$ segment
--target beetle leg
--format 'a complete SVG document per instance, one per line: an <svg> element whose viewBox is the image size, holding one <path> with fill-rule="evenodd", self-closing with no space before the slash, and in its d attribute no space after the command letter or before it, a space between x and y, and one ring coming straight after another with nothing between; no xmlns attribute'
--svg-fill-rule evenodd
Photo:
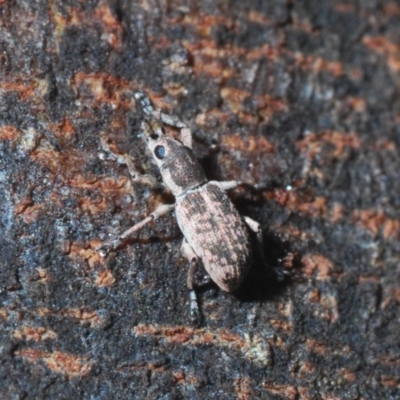
<svg viewBox="0 0 400 400"><path fill-rule="evenodd" d="M192 133L189 127L184 123L177 118L177 117L161 113L160 115L162 122L169 125L180 129L180 134L182 143L187 147L191 149L192 149Z"/></svg>
<svg viewBox="0 0 400 400"><path fill-rule="evenodd" d="M108 143L101 137L101 146L106 153L114 160L119 164L125 164L127 167L130 174L131 178L134 183L139 183L144 184L154 189L165 189L165 185L157 180L156 178L150 175L146 174L142 174L138 172L134 165L130 156L126 154L117 154L112 151Z"/></svg>
<svg viewBox="0 0 400 400"><path fill-rule="evenodd" d="M162 189L166 190L166 186L161 182L159 182L156 178L151 175L147 174L142 174L137 171L133 164L132 160L127 156L125 158L125 164L127 165L131 178L134 183L140 183L148 186L153 189Z"/></svg>
<svg viewBox="0 0 400 400"><path fill-rule="evenodd" d="M186 127L187 128L182 128L180 131L181 139L183 144L190 149L192 149L192 133L190 129Z"/></svg>
<svg viewBox="0 0 400 400"><path fill-rule="evenodd" d="M154 122L162 120L161 121L166 124L180 129L181 140L184 145L192 150L192 134L190 129L186 124L181 121L175 116L165 114L160 111L153 108L149 99L142 91L135 92L135 99L140 102L143 110L146 114L154 119Z"/></svg>
<svg viewBox="0 0 400 400"><path fill-rule="evenodd" d="M257 237L257 241L259 254L263 262L265 262L264 256L263 245L263 237L261 225L256 221L250 218L251 217L244 216L244 219L246 223L251 230L256 233Z"/></svg>
<svg viewBox="0 0 400 400"><path fill-rule="evenodd" d="M104 257L111 251L116 249L130 236L141 229L147 224L152 221L155 220L161 216L166 214L171 211L175 208L175 204L160 204L150 215L127 230L115 238L104 244L97 249L102 257Z"/></svg>
<svg viewBox="0 0 400 400"><path fill-rule="evenodd" d="M215 185L219 186L222 190L226 191L234 189L238 186L242 184L241 183L240 181L233 180L231 181L210 181L209 183L215 184Z"/></svg>
<svg viewBox="0 0 400 400"><path fill-rule="evenodd" d="M168 125L178 128L187 128L187 125L181 121L175 116L169 115L162 113L160 114L162 122Z"/></svg>
<svg viewBox="0 0 400 400"><path fill-rule="evenodd" d="M192 248L184 238L183 240L181 248L181 253L184 258L186 258L189 263L189 269L187 279L187 286L189 290L190 302L190 314L193 320L197 320L199 316L199 309L197 297L194 288L194 277L196 270L198 266L198 258Z"/></svg>

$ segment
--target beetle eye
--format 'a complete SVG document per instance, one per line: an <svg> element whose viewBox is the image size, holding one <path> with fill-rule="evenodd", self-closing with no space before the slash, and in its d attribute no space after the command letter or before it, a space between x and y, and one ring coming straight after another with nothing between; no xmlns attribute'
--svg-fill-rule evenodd
<svg viewBox="0 0 400 400"><path fill-rule="evenodd" d="M154 152L155 156L159 159L163 159L165 156L165 150L164 146L156 146Z"/></svg>

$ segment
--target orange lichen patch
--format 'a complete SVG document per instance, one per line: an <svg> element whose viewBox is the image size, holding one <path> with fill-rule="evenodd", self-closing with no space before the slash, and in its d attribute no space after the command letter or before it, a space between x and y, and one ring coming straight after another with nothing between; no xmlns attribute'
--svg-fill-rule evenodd
<svg viewBox="0 0 400 400"><path fill-rule="evenodd" d="M215 26L224 26L229 29L235 29L235 21L232 19L222 15L213 15L201 13L187 13L184 17L182 23L187 25L192 28L196 29L196 33L200 36L205 37L211 37L212 33Z"/></svg>
<svg viewBox="0 0 400 400"><path fill-rule="evenodd" d="M103 177L102 179L98 179L98 177L94 176L85 176L80 174L76 174L70 178L69 181L70 186L73 187L83 189L100 189L105 192L123 192L131 190L130 179L129 181L128 177L123 176L116 178Z"/></svg>
<svg viewBox="0 0 400 400"><path fill-rule="evenodd" d="M382 233L383 237L386 239L398 238L400 235L400 221L388 218L386 218L383 224Z"/></svg>
<svg viewBox="0 0 400 400"><path fill-rule="evenodd" d="M325 217L328 215L327 206L327 199L323 197L315 197L311 194L305 194L295 190L287 191L283 194L282 189L277 188L266 194L266 198L275 200L281 205L285 207L294 212L299 212L306 215L316 218Z"/></svg>
<svg viewBox="0 0 400 400"><path fill-rule="evenodd" d="M283 226L281 225L275 225L271 226L271 230L272 230L278 234L284 240L307 241L313 238L313 236L311 233L303 231L299 229L296 226L288 224Z"/></svg>
<svg viewBox="0 0 400 400"><path fill-rule="evenodd" d="M173 372L173 376L176 384L180 384L185 383L185 378L186 376L184 371L180 370L181 371L177 371Z"/></svg>
<svg viewBox="0 0 400 400"><path fill-rule="evenodd" d="M30 362L35 364L39 361L44 362L49 369L58 374L65 375L72 378L77 377L82 377L88 374L91 369L91 365L86 357L82 357L65 353L59 351L49 352L29 348L24 350L19 350L14 353L15 356L21 357Z"/></svg>
<svg viewBox="0 0 400 400"><path fill-rule="evenodd" d="M399 388L400 390L400 378L396 376L391 376L383 375L380 377L380 381L382 385L392 388Z"/></svg>
<svg viewBox="0 0 400 400"><path fill-rule="evenodd" d="M248 20L251 22L253 22L264 25L273 24L274 26L276 22L273 20L267 17L266 14L250 10L248 14Z"/></svg>
<svg viewBox="0 0 400 400"><path fill-rule="evenodd" d="M380 277L371 275L360 275L358 278L358 282L361 284L378 283L380 283L381 280Z"/></svg>
<svg viewBox="0 0 400 400"><path fill-rule="evenodd" d="M17 329L12 332L12 336L16 339L21 340L32 340L37 342L51 339L55 339L58 335L53 330L43 327L24 326Z"/></svg>
<svg viewBox="0 0 400 400"><path fill-rule="evenodd" d="M6 126L0 126L0 141L6 140L13 141L14 141L20 138L21 134L21 133L18 129L13 126L9 126L5 125Z"/></svg>
<svg viewBox="0 0 400 400"><path fill-rule="evenodd" d="M246 400L253 399L254 397L254 393L251 389L252 385L251 379L247 376L243 377L239 377L234 380L234 385L233 390L237 397L237 400Z"/></svg>
<svg viewBox="0 0 400 400"><path fill-rule="evenodd" d="M272 190L264 193L266 200L274 200L283 207L287 208L293 212L298 212L305 215L316 218L325 218L334 223L341 221L346 213L345 207L341 204L336 202L328 206L328 200L323 197L304 194L300 191L292 190L287 190L283 188L275 188ZM277 228L281 230L285 230L281 233L305 240L309 237L309 234L299 230L293 226L290 225L284 228Z"/></svg>
<svg viewBox="0 0 400 400"><path fill-rule="evenodd" d="M161 373L165 371L166 367L157 363L145 363L142 362L138 363L123 363L116 367L117 372L123 372L127 370L140 371L145 371L153 373Z"/></svg>
<svg viewBox="0 0 400 400"><path fill-rule="evenodd" d="M177 370L179 371L173 371L172 373L174 380L176 384L189 385L195 385L198 381L197 377L195 375L186 373L182 370Z"/></svg>
<svg viewBox="0 0 400 400"><path fill-rule="evenodd" d="M105 198L101 196L96 200L91 199L93 198L80 196L79 199L79 207L82 211L91 215L94 215L99 214L107 210L109 204L106 198Z"/></svg>
<svg viewBox="0 0 400 400"><path fill-rule="evenodd" d="M320 355L325 355L327 352L327 348L325 344L323 342L312 339L307 339L305 344L308 350L308 351L313 352Z"/></svg>
<svg viewBox="0 0 400 400"><path fill-rule="evenodd" d="M69 252L70 257L74 259L78 257L88 262L90 267L94 268L96 264L101 262L102 258L98 253L94 250L95 246L88 243L89 244L76 243L72 242L70 246L70 254Z"/></svg>
<svg viewBox="0 0 400 400"><path fill-rule="evenodd" d="M33 205L33 201L30 196L26 198L17 202L15 207L15 211L16 215L18 215L22 213L29 207Z"/></svg>
<svg viewBox="0 0 400 400"><path fill-rule="evenodd" d="M104 318L99 315L95 310L79 309L67 309L63 311L65 316L73 318L79 321L80 323L85 324L89 324L92 328L100 326L104 323Z"/></svg>
<svg viewBox="0 0 400 400"><path fill-rule="evenodd" d="M312 201L301 204L298 205L297 210L301 213L311 216L316 217L321 217L326 216L327 212L326 199L322 197L317 197ZM291 196L288 197L291 198Z"/></svg>
<svg viewBox="0 0 400 400"><path fill-rule="evenodd" d="M4 77L0 82L0 92L4 91L5 92L9 92L13 91L18 92L21 100L24 101L28 98L35 95L35 90L37 86L36 82L20 78L17 76L13 76L6 79Z"/></svg>
<svg viewBox="0 0 400 400"><path fill-rule="evenodd" d="M380 139L379 139L370 144L370 145L375 151L380 150L384 150L392 152L397 152L398 150L396 143L388 139L384 138Z"/></svg>
<svg viewBox="0 0 400 400"><path fill-rule="evenodd" d="M390 287L385 289L385 292L384 299L381 304L381 308L384 309L391 303L394 302L400 304L400 287L398 286L396 287Z"/></svg>
<svg viewBox="0 0 400 400"><path fill-rule="evenodd" d="M384 5L383 4L383 9L386 14L390 16L393 16L400 17L400 5L397 3L393 1L394 2L390 2Z"/></svg>
<svg viewBox="0 0 400 400"><path fill-rule="evenodd" d="M83 12L79 9L71 7L65 7L64 11L68 11L68 15L59 13L54 2L50 2L50 15L53 21L55 27L54 31L54 35L58 46L65 29L74 26L86 26L90 28L95 26L103 31L101 38L106 41L115 48L119 48L121 46L122 38L122 27L112 13L110 9L105 2L100 2L97 8L93 11Z"/></svg>
<svg viewBox="0 0 400 400"><path fill-rule="evenodd" d="M94 310L81 309L77 308L64 309L56 311L45 308L38 309L38 316L52 316L65 318L65 317L74 319L78 321L82 324L87 324L93 328L101 326L104 322L104 318L102 317Z"/></svg>
<svg viewBox="0 0 400 400"><path fill-rule="evenodd" d="M271 191L267 192L267 198L268 200L272 199L282 206L285 206L289 198L289 191L282 187L280 188L275 188Z"/></svg>
<svg viewBox="0 0 400 400"><path fill-rule="evenodd" d="M339 370L337 374L341 382L345 381L346 382L355 382L357 378L354 372L352 372L344 368L343 368Z"/></svg>
<svg viewBox="0 0 400 400"><path fill-rule="evenodd" d="M279 313L285 317L290 318L292 317L293 313L293 302L291 301L286 301L288 302L280 303L278 307Z"/></svg>
<svg viewBox="0 0 400 400"><path fill-rule="evenodd" d="M101 26L103 30L102 39L105 39L112 47L117 48L121 48L122 40L123 30L121 25L115 17L111 11L111 9L107 6L105 2L100 2L94 13L93 18L94 21L99 21Z"/></svg>
<svg viewBox="0 0 400 400"><path fill-rule="evenodd" d="M332 156L336 158L340 158L344 153L345 148L359 148L361 145L361 140L357 133L353 132L348 133L333 131L325 131L322 135L321 139L333 145L336 149L332 152Z"/></svg>
<svg viewBox="0 0 400 400"><path fill-rule="evenodd" d="M95 249L100 245L100 242L96 240L89 244L71 243L70 250L68 254L75 264L83 261L88 267L87 273L95 274L93 280L95 284L101 287L109 287L115 283L115 278L112 273L107 267L107 263L105 258L101 257Z"/></svg>
<svg viewBox="0 0 400 400"><path fill-rule="evenodd" d="M255 61L262 59L268 58L270 60L278 60L282 55L281 49L276 47L272 47L266 44L259 47L250 50L243 48L236 47L234 49L236 53L245 56L246 60Z"/></svg>
<svg viewBox="0 0 400 400"><path fill-rule="evenodd" d="M230 87L226 87L221 89L220 93L221 97L234 114L240 114L241 119L245 119L249 122L257 122L257 117L267 121L275 113L286 110L288 104L284 101L267 95L261 96L255 96L251 94L251 92L244 90ZM251 98L253 103L257 106L256 116L250 115L244 110L243 104L245 100Z"/></svg>
<svg viewBox="0 0 400 400"><path fill-rule="evenodd" d="M296 376L298 376L302 379L306 379L311 375L315 374L316 370L314 365L307 361L302 361L301 363L300 361L298 371L296 371Z"/></svg>
<svg viewBox="0 0 400 400"><path fill-rule="evenodd" d="M48 127L53 131L55 136L58 138L62 140L64 139L69 140L73 138L75 136L76 132L75 128L73 127L71 119L65 116L61 123L57 124L52 124Z"/></svg>
<svg viewBox="0 0 400 400"><path fill-rule="evenodd" d="M318 289L314 289L309 292L308 291L307 297L309 302L318 303L321 301L321 293Z"/></svg>
<svg viewBox="0 0 400 400"><path fill-rule="evenodd" d="M16 215L20 215L25 223L29 224L37 221L40 216L48 210L48 205L56 206L61 207L62 205L59 198L59 194L55 192L51 192L47 197L46 203L42 203L34 204L32 199L30 197L17 201L16 202L15 211Z"/></svg>
<svg viewBox="0 0 400 400"><path fill-rule="evenodd" d="M36 282L45 284L51 280L51 277L47 270L43 268L38 267L40 268L35 268L37 272L37 276L34 278L31 279L35 281Z"/></svg>
<svg viewBox="0 0 400 400"><path fill-rule="evenodd" d="M281 320L277 320L271 319L270 321L269 319L269 323L274 329L279 330L286 332L290 332L292 329L292 324L289 322L288 322Z"/></svg>
<svg viewBox="0 0 400 400"><path fill-rule="evenodd" d="M227 66L226 59L234 57L237 59L245 58L247 60L258 60L267 58L272 61L281 59L284 52L288 57L292 57L296 60L297 64L315 72L326 71L330 73L335 77L343 76L343 64L339 62L326 60L320 57L298 53L292 53L279 47L272 47L268 45L264 45L251 50L236 46L223 47L211 39L211 33L216 25L223 25L230 29L235 29L235 23L230 19L221 16L201 15L195 14L186 14L183 21L196 28L201 39L195 42L184 41L184 45L194 60L194 72L197 74L206 73L216 78L231 77L242 72ZM263 14L256 13L250 13L249 18L264 25L268 22ZM300 23L296 20L296 27L310 33L313 31L309 25ZM163 38L162 41L155 44L159 47L164 48L170 46L170 40Z"/></svg>
<svg viewBox="0 0 400 400"><path fill-rule="evenodd" d="M396 44L389 41L386 37L382 36L373 37L369 36L365 36L361 42L370 49L378 54L384 55L387 59L387 63L390 70L394 73L398 73L400 70L400 47Z"/></svg>
<svg viewBox="0 0 400 400"><path fill-rule="evenodd" d="M310 277L316 275L316 279L322 281L330 279L333 275L337 276L336 268L330 260L323 256L319 254L312 253L308 253L302 257L303 272Z"/></svg>
<svg viewBox="0 0 400 400"><path fill-rule="evenodd" d="M345 148L359 148L361 145L361 140L356 132L349 133L333 131L322 131L317 133L311 132L306 135L303 139L297 142L297 147L308 159L312 159L322 151L323 145L327 143L333 146L333 150L331 152L331 157L338 158L342 157L345 153Z"/></svg>
<svg viewBox="0 0 400 400"><path fill-rule="evenodd" d="M380 232L385 239L394 239L400 237L400 221L387 217L382 211L378 210L356 210L353 214L353 221L363 228L369 231L373 236L377 236Z"/></svg>
<svg viewBox="0 0 400 400"><path fill-rule="evenodd" d="M348 74L349 76L352 80L360 82L363 77L365 72L363 69L359 68L354 68L354 67L349 69Z"/></svg>
<svg viewBox="0 0 400 400"><path fill-rule="evenodd" d="M270 153L274 151L274 147L266 138L259 136L252 136L243 138L242 136L238 135L225 135L222 137L221 146L226 150L231 151L240 150L241 152L245 152L253 154L257 152L258 153Z"/></svg>
<svg viewBox="0 0 400 400"><path fill-rule="evenodd" d="M338 298L331 294L321 293L319 304L323 307L323 310L317 309L313 314L318 317L326 320L333 323L339 320Z"/></svg>
<svg viewBox="0 0 400 400"><path fill-rule="evenodd" d="M31 155L32 160L42 164L48 168L53 174L56 174L67 166L67 156L62 154L59 152L45 145L35 149ZM84 161L82 159L80 163L81 165Z"/></svg>
<svg viewBox="0 0 400 400"><path fill-rule="evenodd" d="M230 50L221 48L211 39L202 39L194 43L188 41L184 41L183 44L188 52L189 52L193 61L193 73L196 75L206 75L216 79L229 78L237 74L239 72L227 63L227 57L232 56Z"/></svg>
<svg viewBox="0 0 400 400"><path fill-rule="evenodd" d="M345 3L338 3L333 6L333 7L335 11L345 13L349 13L354 12L355 8L355 6L351 4Z"/></svg>
<svg viewBox="0 0 400 400"><path fill-rule="evenodd" d="M270 383L266 383L262 386L272 395L276 395L280 396L285 399L290 400L295 400L299 398L299 393L296 387L291 385L279 385ZM303 398L307 398L309 397L305 397Z"/></svg>
<svg viewBox="0 0 400 400"><path fill-rule="evenodd" d="M66 8L69 14L66 16L58 12L56 2L49 2L49 15L53 22L54 28L54 36L56 40L57 47L66 28L74 25L78 25L80 23L81 19L80 13L78 9L70 7Z"/></svg>
<svg viewBox="0 0 400 400"><path fill-rule="evenodd" d="M113 202L113 194L119 197L132 194L132 182L126 177L122 176L118 178L109 178L105 177L102 179L98 179L97 177L89 175L76 174L71 176L68 182L70 186L79 189L86 189L90 190L90 193L95 193L95 196L86 196L82 194L78 196L79 208L84 212L94 215L101 213L108 209L111 200Z"/></svg>
<svg viewBox="0 0 400 400"><path fill-rule="evenodd" d="M40 204L30 204L24 207L22 207L22 211L19 212L23 220L26 224L30 224L33 223L38 220L42 211L43 211L43 204L38 203ZM17 206L17 211L19 208L17 204Z"/></svg>
<svg viewBox="0 0 400 400"><path fill-rule="evenodd" d="M297 141L296 146L297 144L298 149L304 154L305 154L308 159L312 159L318 154L321 152L322 144L320 138L317 134L313 132L309 132L302 140Z"/></svg>
<svg viewBox="0 0 400 400"><path fill-rule="evenodd" d="M380 354L375 357L370 361L372 361L376 364L378 364L385 367L385 368L389 367L390 368L397 368L398 366L398 357L394 352L392 355L384 354Z"/></svg>
<svg viewBox="0 0 400 400"><path fill-rule="evenodd" d="M328 211L328 218L330 222L334 223L338 222L343 219L345 212L345 207L341 204L336 202L332 204L332 205Z"/></svg>
<svg viewBox="0 0 400 400"><path fill-rule="evenodd" d="M76 260L78 257L88 263L89 267L94 270L98 264L102 264L104 262L104 258L100 256L98 252L94 250L96 246L93 246L89 244L71 243L70 251L69 255L72 259Z"/></svg>
<svg viewBox="0 0 400 400"><path fill-rule="evenodd" d="M134 101L131 95L132 92L135 88L131 82L111 75L106 73L92 73L78 72L72 78L71 83L76 89L78 91L80 100L89 103L93 107L99 106L105 103L110 104L115 108L122 107L125 109L130 109L134 108Z"/></svg>
<svg viewBox="0 0 400 400"><path fill-rule="evenodd" d="M326 72L330 73L333 77L338 78L343 75L344 71L343 70L343 64L337 61L329 61L321 57L317 57L310 55L306 55L303 53L296 53L292 55L295 57L297 66L305 69L315 74L326 71Z"/></svg>
<svg viewBox="0 0 400 400"><path fill-rule="evenodd" d="M299 212L308 216L319 218L325 218L334 223L342 221L346 213L345 207L339 203L333 203L328 209L327 200L322 197L304 196L302 193L295 190L287 191L281 188L277 188L264 194L267 200L273 199L281 205L294 212ZM395 239L400 237L400 220L389 218L382 211L372 210L357 210L352 213L352 218L355 223L367 230L374 236L377 236L380 232L384 239ZM292 226L282 227L277 226L273 228L281 233L279 234L298 239L305 240L309 239L309 234L299 230Z"/></svg>
<svg viewBox="0 0 400 400"><path fill-rule="evenodd" d="M217 121L222 125L226 125L225 124L229 119L232 115L230 112L223 111L220 109L214 108L216 109L211 109L205 113L201 113L196 116L195 119L196 124L198 125L207 127L209 125L213 126Z"/></svg>
<svg viewBox="0 0 400 400"><path fill-rule="evenodd" d="M107 269L99 272L96 275L95 284L100 287L108 287L114 284L116 280L111 271Z"/></svg>
<svg viewBox="0 0 400 400"><path fill-rule="evenodd" d="M35 269L36 270L38 274L38 278L36 280L37 282L45 284L51 280L51 277L46 269L39 267Z"/></svg>
<svg viewBox="0 0 400 400"><path fill-rule="evenodd" d="M261 336L255 335L251 337L246 334L242 336L225 329L213 331L205 329L197 329L186 326L173 326L149 325L139 324L132 329L137 336L152 336L155 340L164 341L168 343L185 345L186 346L211 345L219 347L224 347L235 350L240 351L244 356L250 360L264 365L268 365L270 361L270 353L268 344Z"/></svg>
<svg viewBox="0 0 400 400"><path fill-rule="evenodd" d="M351 97L351 96L346 99L351 108L356 112L363 113L367 110L366 109L367 104L365 99L357 97Z"/></svg>

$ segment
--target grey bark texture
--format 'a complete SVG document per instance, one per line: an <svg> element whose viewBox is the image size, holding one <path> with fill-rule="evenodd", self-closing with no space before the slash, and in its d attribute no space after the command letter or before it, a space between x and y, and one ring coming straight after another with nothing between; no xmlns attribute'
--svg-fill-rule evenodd
<svg viewBox="0 0 400 400"><path fill-rule="evenodd" d="M54 1L0 0L0 399L400 399L400 95L400 5L393 1L127 1ZM243 287L233 294L223 292L211 283L201 288L199 298L204 325L191 327L186 283L188 264L180 255L182 235L172 214L150 224L119 250L102 259L95 249L103 242L147 216L161 203L174 201L161 191L152 191L144 184L132 184L127 167L103 152L102 141L116 154L129 154L138 170L157 176L157 169L149 160L139 129L143 116L132 95L139 88L147 93L156 107L179 117L194 133L193 149L211 180L238 180L248 183L230 194L240 213L260 222L263 229L265 265L256 257ZM286 271L282 280L273 272Z"/></svg>

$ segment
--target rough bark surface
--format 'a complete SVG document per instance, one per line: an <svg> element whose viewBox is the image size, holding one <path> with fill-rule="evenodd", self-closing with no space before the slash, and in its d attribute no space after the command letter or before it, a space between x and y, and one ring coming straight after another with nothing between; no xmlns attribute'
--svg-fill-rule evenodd
<svg viewBox="0 0 400 400"><path fill-rule="evenodd" d="M400 5L394 1L145 1L56 1L0 0L0 399L400 399L400 194ZM187 266L179 253L182 237L173 216L165 217L145 228L134 240L104 260L94 251L100 243L143 218L165 199L165 195L131 183L126 167L102 156L101 138L117 153L129 153L143 172L158 173L146 156L138 128L142 117L132 95L138 87L146 91L156 106L185 120L195 133L194 149L211 179L247 181L248 185L231 193L240 212L262 223L268 268L255 261L248 280L236 295L223 293L211 284L200 291L203 326L190 327L186 283ZM272 267L286 268L292 278L281 282L273 278Z"/></svg>

